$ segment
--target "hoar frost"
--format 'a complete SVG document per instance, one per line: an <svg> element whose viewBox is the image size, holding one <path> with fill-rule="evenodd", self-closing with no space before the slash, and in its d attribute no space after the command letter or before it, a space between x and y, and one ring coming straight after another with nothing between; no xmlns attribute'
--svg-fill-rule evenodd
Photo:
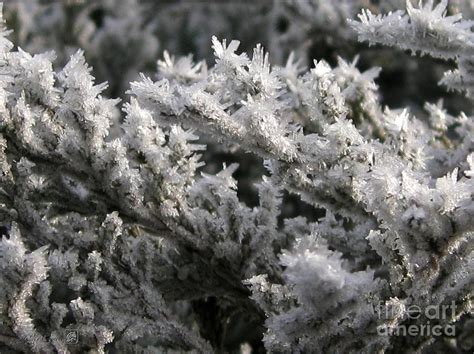
<svg viewBox="0 0 474 354"><path fill-rule="evenodd" d="M266 23L279 13L303 19L302 25L289 21L286 37L275 37L269 48L282 48L289 37L299 43L284 66L272 65L271 56L258 44L251 55L239 51L239 41L209 36L215 63L194 62L191 56L177 58L165 51L155 75L137 74L157 49L153 23L143 24L144 4L128 0L98 29L83 18L78 31L91 40L92 61L98 64L98 74L123 75L131 84L113 81L113 89L121 88L124 101L106 98L107 83L98 84L82 50L58 56L68 62L56 71L54 52L34 54L13 45L3 20L0 37L0 217L2 236L0 243L0 351L5 353L160 352L167 351L207 353L259 349L277 353L322 353L418 351L469 350L469 332L472 328L474 180L473 125L469 112L452 115L442 101L425 103L425 112L383 106L376 81L382 68L358 69L358 61L338 58L335 65L316 59L309 68L296 54L304 52L303 30L311 21L308 14L336 28L362 7L359 1L325 1L275 2ZM452 9L472 11L474 7L445 1L406 2L406 11L379 13L393 8L387 4L365 10L334 34L348 42L353 29L361 41L404 49L452 61L456 68L445 73L440 84L472 98L473 24ZM204 155L217 146L229 152L242 151L260 157L267 172L256 184L257 200L254 206L242 202L237 176L238 164L225 165L216 173L203 172ZM136 42L136 56L123 58L129 69L121 74L103 64L101 45L111 40L120 49ZM381 336L381 331L409 325L420 329L426 325L455 326L454 336ZM282 217L286 194L296 195L306 206L323 212L316 222L302 216ZM25 27L24 6L40 17L46 16L38 2L9 4ZM453 304L451 315L433 319L411 313L414 306L422 313ZM173 8L189 15L191 27L198 21L185 6ZM55 5L53 14L61 18L64 5ZM118 19L127 8L134 9L124 21ZM29 30L26 26L16 39L24 41ZM286 53L275 49L277 58ZM117 33L127 33L120 42Z"/></svg>

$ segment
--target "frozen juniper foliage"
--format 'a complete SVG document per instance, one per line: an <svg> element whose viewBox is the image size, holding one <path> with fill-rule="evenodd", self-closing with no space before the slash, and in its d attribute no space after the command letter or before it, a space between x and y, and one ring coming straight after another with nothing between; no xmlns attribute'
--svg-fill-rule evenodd
<svg viewBox="0 0 474 354"><path fill-rule="evenodd" d="M368 5L368 0L324 0L207 1L105 0L7 0L5 4L5 16L13 33L11 37L15 44L31 53L38 54L54 48L57 55L56 65L64 65L78 47L82 48L88 61L94 68L94 76L99 80L109 82L108 94L123 96L130 83L140 72L152 72L160 52L167 50L174 54L188 55L191 50L197 57L212 61L214 56L208 40L214 34L222 38L239 38L245 45L244 50L251 50L258 42L264 45L272 52L272 62L283 63L292 50L305 63L312 61L312 56L323 47L352 55L353 32L346 22L346 18L354 18L361 8ZM403 0L383 0L379 5L369 4L373 10L386 11L395 9L403 4Z"/></svg>
<svg viewBox="0 0 474 354"><path fill-rule="evenodd" d="M0 353L427 353L471 353L474 349L474 127L472 109L474 94L474 21L474 1L424 1L306 0L219 4L202 2L104 1L11 1L5 3L6 20L0 20ZM385 64L399 60L411 76L417 61L384 45L431 57L428 61L443 90L398 92L382 86ZM351 54L366 50L367 44L377 48L352 58L320 59L318 46ZM246 46L257 38L269 48L256 43L249 53L228 35L245 40ZM200 60L180 55L183 37ZM386 105L388 93L398 105ZM243 9L252 14L246 23ZM257 23L262 33L251 33Z"/></svg>

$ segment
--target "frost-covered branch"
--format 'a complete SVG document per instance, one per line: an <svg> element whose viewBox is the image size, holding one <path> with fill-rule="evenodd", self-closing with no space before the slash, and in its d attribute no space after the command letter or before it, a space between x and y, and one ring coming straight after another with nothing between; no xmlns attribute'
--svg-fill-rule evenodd
<svg viewBox="0 0 474 354"><path fill-rule="evenodd" d="M82 50L73 53L61 70L54 69L55 53L31 54L13 46L3 22L0 32L0 264L0 352L78 352L193 351L202 353L232 351L242 344L261 341L269 352L347 352L367 348L367 352L396 350L400 347L420 351L438 338L381 336L380 331L407 324L426 325L426 317L410 318L410 305L422 311L455 303L451 316L437 319L436 325L462 324L472 311L474 182L473 124L469 112L453 114L441 102L424 104L425 112L384 107L376 81L382 69L375 67L360 72L357 58L350 62L338 57L336 66L317 59L309 69L292 54L284 66L275 66L261 45L256 46L251 56L238 52L239 42L211 38L216 63L194 62L191 56L176 58L166 51L154 79L144 74L131 83L125 103L105 97L106 83L98 84ZM430 2L384 16L364 10L359 22L351 22L362 40L393 46L403 38L402 48L456 60L461 71L470 57L470 22L446 14L446 1L436 5ZM210 153L203 141L240 156L235 147L259 157L268 171L255 182L256 202L252 206L242 202L238 163L228 163L217 173L206 172L202 154ZM347 15L355 9L346 1L339 7L328 1L288 3L298 17L307 13ZM101 35L93 35L99 43L115 37L113 28L131 33L124 40L136 38L142 7L132 15L132 22L109 19ZM285 218L287 194L294 194L315 214L312 222L301 215ZM74 333L79 343L71 343L67 333ZM130 73L143 63L138 59Z"/></svg>

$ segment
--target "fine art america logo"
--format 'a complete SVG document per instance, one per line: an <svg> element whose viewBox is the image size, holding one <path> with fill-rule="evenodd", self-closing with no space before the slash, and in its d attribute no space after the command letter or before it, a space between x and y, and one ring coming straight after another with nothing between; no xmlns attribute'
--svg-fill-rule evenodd
<svg viewBox="0 0 474 354"><path fill-rule="evenodd" d="M456 308L454 300L451 304L438 306L432 305L422 308L416 305L405 306L400 304L397 306L389 306L385 303L380 303L378 309L378 318L389 321L400 317L401 312L405 314L403 323L399 324L394 323L393 326L388 324L377 327L377 331L379 335L388 336L455 336L455 328L454 324L449 324L450 319L455 318ZM419 323L409 323L415 321Z"/></svg>

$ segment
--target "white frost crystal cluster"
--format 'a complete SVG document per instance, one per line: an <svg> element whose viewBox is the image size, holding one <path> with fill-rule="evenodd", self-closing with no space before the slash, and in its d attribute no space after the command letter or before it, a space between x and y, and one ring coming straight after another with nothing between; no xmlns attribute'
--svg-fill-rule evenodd
<svg viewBox="0 0 474 354"><path fill-rule="evenodd" d="M431 352L472 350L474 258L474 124L469 112L450 113L442 101L425 103L425 112L383 106L376 82L381 68L358 69L358 59L349 62L339 57L335 66L317 59L309 69L292 53L284 66L271 65L271 56L258 44L251 55L239 51L239 41L211 38L216 63L194 62L191 56L176 58L165 51L154 76L142 74L128 85L126 102L105 97L106 83L98 84L82 50L75 51L61 69L54 68L55 53L31 54L14 46L2 17L0 36L0 343L1 353L95 353L228 352L265 350L272 353ZM362 41L405 49L454 62L457 67L446 73L440 83L472 97L474 40L473 23L447 11L462 5L427 1L416 6L407 0L406 9L382 15L366 10L349 23ZM204 173L202 155L208 153L204 141L261 157L267 172L255 185L259 200L254 207L242 201L238 180L239 164L224 165L218 173ZM97 46L125 30L129 35L120 46L139 41L136 57L126 58L131 70L121 73L129 79L156 50L152 27L138 25L142 10L137 9L128 20L111 19L100 33L89 33ZM273 7L273 11L316 14L334 24L360 7L364 1L342 1L339 7L331 1L289 2ZM456 335L382 336L381 329L415 326L456 326ZM282 217L286 195L296 195L304 205L322 213L315 221L302 216ZM450 315L432 319L409 312L416 306L420 313L452 304ZM398 0L376 10L400 5Z"/></svg>

